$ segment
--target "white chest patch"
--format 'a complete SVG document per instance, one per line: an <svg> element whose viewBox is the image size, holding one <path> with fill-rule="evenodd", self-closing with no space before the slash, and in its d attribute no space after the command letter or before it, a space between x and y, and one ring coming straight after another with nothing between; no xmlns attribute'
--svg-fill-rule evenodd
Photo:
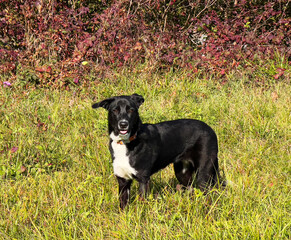
<svg viewBox="0 0 291 240"><path fill-rule="evenodd" d="M136 175L137 171L132 167L130 166L129 162L129 158L126 154L127 152L127 148L125 144L120 144L117 142L121 140L120 139L119 136L115 136L113 132L110 135L111 140L112 138L111 146L113 150L113 158L114 156L113 164L114 174L118 176L128 180L133 178L133 175Z"/></svg>

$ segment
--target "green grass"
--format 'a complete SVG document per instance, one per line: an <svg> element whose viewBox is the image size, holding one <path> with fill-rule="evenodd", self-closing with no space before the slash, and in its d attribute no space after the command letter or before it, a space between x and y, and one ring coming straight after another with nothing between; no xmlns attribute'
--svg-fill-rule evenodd
<svg viewBox="0 0 291 240"><path fill-rule="evenodd" d="M164 76L140 74L118 74L115 81L105 80L101 84L92 86L82 90L63 91L15 87L0 87L0 239L291 239L290 155L290 125L291 89L289 79L262 85L251 85L246 77L230 76L228 83L222 84L214 78L190 79L185 72L168 73ZM113 95L130 94L135 92L145 96L145 102L140 109L140 114L144 122L154 123L160 121L181 118L193 118L203 120L214 128L218 136L220 149L219 158L221 171L226 179L233 183L223 191L212 192L205 196L198 189L192 194L174 190L177 183L171 166L153 176L150 196L144 202L137 199L137 183L133 184L130 205L122 213L118 207L117 185L112 169L108 147L107 124L107 113L104 109L91 110L91 103Z"/></svg>

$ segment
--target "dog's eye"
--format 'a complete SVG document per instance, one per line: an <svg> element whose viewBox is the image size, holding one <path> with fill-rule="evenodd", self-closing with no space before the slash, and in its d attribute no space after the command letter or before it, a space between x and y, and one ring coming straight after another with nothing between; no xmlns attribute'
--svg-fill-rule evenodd
<svg viewBox="0 0 291 240"><path fill-rule="evenodd" d="M132 113L136 110L134 108L130 108L130 110L129 108L127 112L130 113Z"/></svg>
<svg viewBox="0 0 291 240"><path fill-rule="evenodd" d="M115 114L118 114L119 113L119 109L116 108L112 110Z"/></svg>

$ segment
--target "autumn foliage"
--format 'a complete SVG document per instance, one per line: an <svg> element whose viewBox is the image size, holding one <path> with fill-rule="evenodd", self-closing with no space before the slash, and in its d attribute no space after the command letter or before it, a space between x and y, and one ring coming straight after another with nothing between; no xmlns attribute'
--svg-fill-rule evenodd
<svg viewBox="0 0 291 240"><path fill-rule="evenodd" d="M122 67L134 68L139 64L145 64L149 70L163 70L171 67L186 68L195 73L201 70L223 74L247 63L255 68L255 64L249 64L258 58L263 59L273 59L275 54L285 55L286 59L290 58L291 33L290 22L289 1L285 0L279 1L257 0L253 1L209 0L140 0L136 1L126 0L99 1L85 0L73 1L63 0L59 1L53 0L0 0L0 73L9 75L12 79L21 79L41 84L71 83L80 84L83 80L83 75L89 72L95 75L102 75L110 69ZM279 71L284 74L284 69Z"/></svg>

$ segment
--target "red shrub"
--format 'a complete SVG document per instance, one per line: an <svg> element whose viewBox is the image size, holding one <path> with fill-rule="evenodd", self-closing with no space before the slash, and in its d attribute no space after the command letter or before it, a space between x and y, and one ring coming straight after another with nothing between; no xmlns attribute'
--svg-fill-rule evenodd
<svg viewBox="0 0 291 240"><path fill-rule="evenodd" d="M127 0L105 1L97 1L83 0L73 4L69 1L43 0L29 0L25 1L11 0L0 0L0 72L15 75L28 68L42 84L69 81L77 83L84 73L88 71L95 71L125 66L134 68L138 63L146 63L155 69L159 69L171 67L187 67L196 71L200 68L204 70L224 74L229 70L243 64L245 59L252 61L254 57L267 58L273 58L276 51L284 53L287 59L290 55L290 18L287 14L288 0L278 1L259 0L255 1L189 0L176 1L172 0L145 0L131 1Z"/></svg>

